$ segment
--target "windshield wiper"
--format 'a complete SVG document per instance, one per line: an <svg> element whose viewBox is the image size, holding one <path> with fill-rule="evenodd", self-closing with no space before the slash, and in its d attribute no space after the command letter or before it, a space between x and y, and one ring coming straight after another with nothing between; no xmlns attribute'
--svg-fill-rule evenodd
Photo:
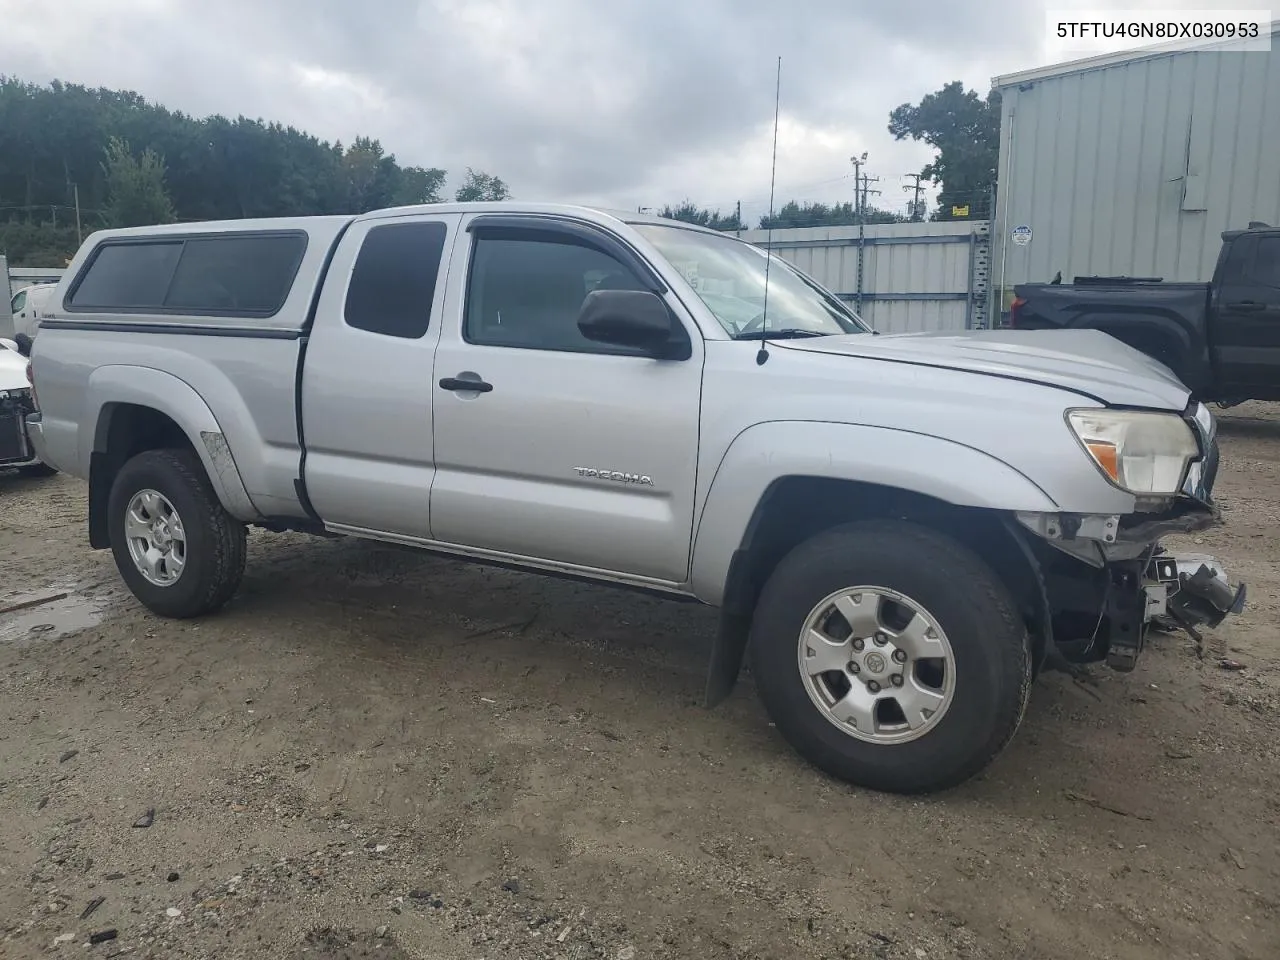
<svg viewBox="0 0 1280 960"><path fill-rule="evenodd" d="M776 330L764 330L762 335L770 339L795 339L833 335L822 332L798 328L785 328ZM734 335L733 340L760 340L763 332L757 331L747 334L741 333Z"/></svg>

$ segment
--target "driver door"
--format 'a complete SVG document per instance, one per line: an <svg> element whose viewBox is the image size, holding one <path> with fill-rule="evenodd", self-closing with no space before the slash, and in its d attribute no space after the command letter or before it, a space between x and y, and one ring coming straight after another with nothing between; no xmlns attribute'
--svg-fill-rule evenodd
<svg viewBox="0 0 1280 960"><path fill-rule="evenodd" d="M687 581L697 463L703 344L696 328L678 306L674 309L693 345L687 360L655 360L634 351L586 340L575 324L589 285L640 290L634 254L602 230L539 217L502 218L502 227L485 228L483 215L464 234L457 252L460 268L449 272L446 314L453 320L442 329L433 375L436 472L430 499L432 539L480 552L530 559L556 567L619 574L629 580L675 585Z"/></svg>

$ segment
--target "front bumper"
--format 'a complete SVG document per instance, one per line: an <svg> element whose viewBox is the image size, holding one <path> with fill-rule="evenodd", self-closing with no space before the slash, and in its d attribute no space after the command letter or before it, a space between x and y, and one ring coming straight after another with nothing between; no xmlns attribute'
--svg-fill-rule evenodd
<svg viewBox="0 0 1280 960"><path fill-rule="evenodd" d="M1078 537L1061 545L1046 537L1031 543L1028 555L1033 558L1043 591L1045 611L1041 629L1065 660L1078 663L1105 660L1114 670L1131 671L1143 649L1150 626L1185 629L1199 644L1199 627L1213 628L1244 609L1248 589L1242 584L1233 585L1222 562L1205 554L1180 554L1167 551L1155 538L1143 543L1137 556L1129 552L1134 543L1097 543L1093 552L1061 548L1080 546ZM1184 521L1168 520L1175 532L1184 532ZM1148 527L1149 535L1164 527Z"/></svg>
<svg viewBox="0 0 1280 960"><path fill-rule="evenodd" d="M1161 544L1163 537L1195 533L1222 524L1221 514L1211 495L1220 459L1212 414L1200 403L1186 415L1199 440L1203 456L1190 469L1181 495L1169 509L1156 514L1102 515L1021 513L1016 516L1020 526L1036 535L1031 546L1045 590L1049 638L1068 661L1106 660L1115 670L1133 669L1151 624L1184 628L1199 642L1198 627L1216 627L1228 616L1243 611L1248 591L1243 584L1233 586L1220 560L1203 554L1171 554Z"/></svg>

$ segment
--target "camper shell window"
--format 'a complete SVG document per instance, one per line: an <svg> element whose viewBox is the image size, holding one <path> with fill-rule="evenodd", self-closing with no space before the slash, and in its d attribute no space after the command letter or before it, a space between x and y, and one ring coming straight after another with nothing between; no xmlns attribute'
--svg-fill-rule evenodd
<svg viewBox="0 0 1280 960"><path fill-rule="evenodd" d="M150 313L231 317L270 317L279 311L286 301L307 246L307 235L301 232L204 234L107 241L96 249L70 289L66 308L72 312Z"/></svg>

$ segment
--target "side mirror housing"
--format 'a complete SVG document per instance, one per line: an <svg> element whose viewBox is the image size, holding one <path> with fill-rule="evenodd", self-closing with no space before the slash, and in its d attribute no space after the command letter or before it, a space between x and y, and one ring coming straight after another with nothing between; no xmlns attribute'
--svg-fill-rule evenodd
<svg viewBox="0 0 1280 960"><path fill-rule="evenodd" d="M685 332L672 315L665 302L656 294L646 291L622 290L594 290L585 297L577 321L578 328L587 339L597 342L638 349L657 359L687 359L692 353Z"/></svg>

